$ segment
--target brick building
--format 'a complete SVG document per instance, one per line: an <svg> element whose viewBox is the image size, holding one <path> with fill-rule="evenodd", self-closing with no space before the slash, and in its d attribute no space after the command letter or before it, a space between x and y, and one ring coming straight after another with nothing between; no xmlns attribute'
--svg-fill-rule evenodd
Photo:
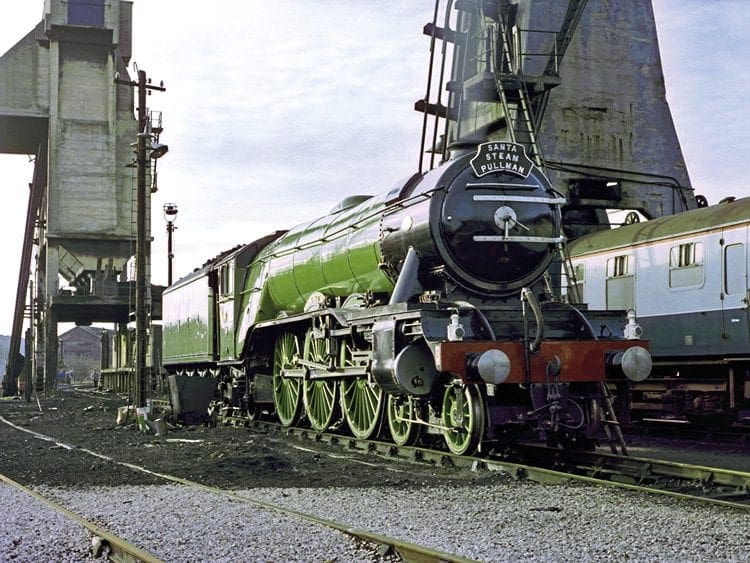
<svg viewBox="0 0 750 563"><path fill-rule="evenodd" d="M113 333L113 331L103 328L88 326L76 326L68 331L58 336L59 363L60 369L70 373L72 380L80 382L88 379L94 369L98 372L101 368L102 356L102 345L101 341L103 332Z"/></svg>

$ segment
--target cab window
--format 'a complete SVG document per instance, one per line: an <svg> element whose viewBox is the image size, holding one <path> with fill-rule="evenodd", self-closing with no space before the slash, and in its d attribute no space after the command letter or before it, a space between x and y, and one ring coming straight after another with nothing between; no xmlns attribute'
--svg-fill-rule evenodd
<svg viewBox="0 0 750 563"><path fill-rule="evenodd" d="M232 294L233 290L233 264L226 264L221 267L219 273L219 287L220 295L224 296L228 296Z"/></svg>

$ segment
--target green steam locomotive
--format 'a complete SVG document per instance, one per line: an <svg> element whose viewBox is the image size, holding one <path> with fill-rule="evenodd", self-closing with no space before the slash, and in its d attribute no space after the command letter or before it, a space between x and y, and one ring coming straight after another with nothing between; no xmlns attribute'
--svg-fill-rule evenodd
<svg viewBox="0 0 750 563"><path fill-rule="evenodd" d="M593 325L583 311L555 298L548 270L563 241L560 209L566 202L527 156L521 144L490 142L473 146L428 173L415 175L377 196L349 196L327 215L223 253L163 291L163 359L181 416L272 416L285 426L304 424L317 431L342 428L363 439L385 434L401 446L434 437L458 455L514 440L530 430L550 441L568 445L590 444L597 433L606 403L606 377L646 378L651 359L642 341L623 339L627 326L621 316L612 314Z"/></svg>

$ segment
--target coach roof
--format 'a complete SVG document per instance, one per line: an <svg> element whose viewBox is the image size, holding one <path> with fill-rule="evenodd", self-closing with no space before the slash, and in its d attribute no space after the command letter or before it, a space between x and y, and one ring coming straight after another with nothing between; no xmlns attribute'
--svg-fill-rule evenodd
<svg viewBox="0 0 750 563"><path fill-rule="evenodd" d="M723 228L750 221L750 197L707 207L616 228L587 235L569 243L569 250L572 257L624 247L634 246L684 235Z"/></svg>

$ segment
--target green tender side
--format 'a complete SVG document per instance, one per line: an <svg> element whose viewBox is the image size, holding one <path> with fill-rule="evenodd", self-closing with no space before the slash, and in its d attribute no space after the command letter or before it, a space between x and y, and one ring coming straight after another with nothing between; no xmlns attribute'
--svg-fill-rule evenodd
<svg viewBox="0 0 750 563"><path fill-rule="evenodd" d="M296 227L262 250L250 265L242 293L243 304L238 335L238 350L242 350L242 344L248 329L258 322L303 312L304 306L311 294L318 292L330 297L346 297L354 293L376 292L391 293L394 282L381 267L382 259L379 243L380 237L380 221L385 205L386 193L368 199L358 205Z"/></svg>
<svg viewBox="0 0 750 563"><path fill-rule="evenodd" d="M215 352L212 335L215 329L215 321L212 303L214 294L209 291L207 271L200 271L179 282L180 290L177 294L178 298L167 299L163 312L163 358L166 363L201 363L213 361Z"/></svg>

